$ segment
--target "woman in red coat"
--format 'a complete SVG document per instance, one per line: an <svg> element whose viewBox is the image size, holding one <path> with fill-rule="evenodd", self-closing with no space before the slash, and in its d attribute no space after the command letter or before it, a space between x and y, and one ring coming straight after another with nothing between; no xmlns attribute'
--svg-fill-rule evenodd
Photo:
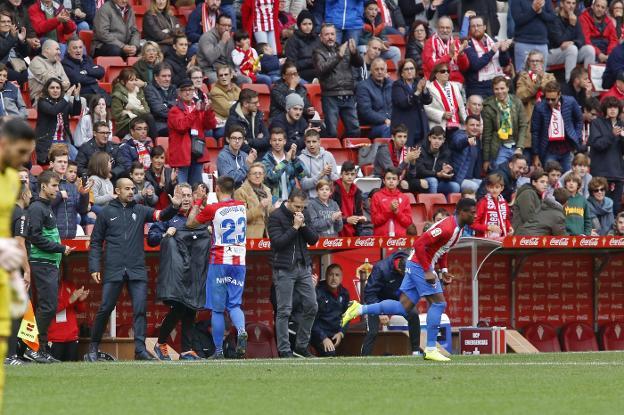
<svg viewBox="0 0 624 415"><path fill-rule="evenodd" d="M71 18L70 11L66 9L60 4L51 0L38 0L28 8L28 12L32 26L38 38L45 37L55 40L60 44L64 44L69 37L76 31L77 26ZM52 30L56 33L51 34ZM54 17L48 17L49 14Z"/></svg>
<svg viewBox="0 0 624 415"><path fill-rule="evenodd" d="M178 169L178 183L188 183L192 185L202 182L203 163L210 161L209 160L206 146L204 142L204 154L200 157L193 156L191 150L192 136L196 136L200 139L204 140L204 131L211 130L216 127L215 114L208 101L200 100L194 101L195 88L188 78L178 86L178 102L169 112L168 117L169 139L168 159L170 166Z"/></svg>

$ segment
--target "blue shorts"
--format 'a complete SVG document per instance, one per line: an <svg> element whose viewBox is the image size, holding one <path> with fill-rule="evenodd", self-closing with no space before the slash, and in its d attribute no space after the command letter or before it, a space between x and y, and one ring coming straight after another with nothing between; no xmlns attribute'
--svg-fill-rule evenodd
<svg viewBox="0 0 624 415"><path fill-rule="evenodd" d="M443 292L441 283L439 279L436 279L436 281L433 285L427 282L424 277L424 271L420 264L409 260L406 263L405 275L399 290L402 292L415 304L423 297Z"/></svg>
<svg viewBox="0 0 624 415"><path fill-rule="evenodd" d="M207 275L206 288L206 303L205 308L220 312L238 307L242 304L242 299L244 288L246 267L242 265L216 264L209 264Z"/></svg>

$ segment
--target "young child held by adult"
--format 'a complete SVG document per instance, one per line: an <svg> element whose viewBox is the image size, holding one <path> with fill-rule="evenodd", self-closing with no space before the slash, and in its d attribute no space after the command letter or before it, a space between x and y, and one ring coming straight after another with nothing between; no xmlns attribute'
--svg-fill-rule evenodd
<svg viewBox="0 0 624 415"><path fill-rule="evenodd" d="M158 201L158 197L152 184L145 180L145 171L143 165L136 161L132 166L130 173L130 177L135 186L135 194L134 199L136 203L154 207Z"/></svg>

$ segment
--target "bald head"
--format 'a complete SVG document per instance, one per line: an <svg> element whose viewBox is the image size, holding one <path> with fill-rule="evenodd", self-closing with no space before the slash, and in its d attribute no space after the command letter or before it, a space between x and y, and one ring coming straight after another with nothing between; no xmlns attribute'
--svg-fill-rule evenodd
<svg viewBox="0 0 624 415"><path fill-rule="evenodd" d="M56 62L60 62L61 55L60 48L59 44L54 40L48 39L43 43L42 48L42 55L48 59Z"/></svg>
<svg viewBox="0 0 624 415"><path fill-rule="evenodd" d="M115 189L115 193L117 196L119 201L123 204L129 203L134 199L134 195L135 186L131 179L125 178L121 178L116 181Z"/></svg>

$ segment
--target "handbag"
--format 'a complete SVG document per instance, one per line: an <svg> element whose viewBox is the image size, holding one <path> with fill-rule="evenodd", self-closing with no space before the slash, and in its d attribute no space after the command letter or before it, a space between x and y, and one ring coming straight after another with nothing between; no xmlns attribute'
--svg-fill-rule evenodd
<svg viewBox="0 0 624 415"><path fill-rule="evenodd" d="M199 137L197 130L191 130L191 153L194 158L201 158L204 154L205 144L205 140Z"/></svg>

